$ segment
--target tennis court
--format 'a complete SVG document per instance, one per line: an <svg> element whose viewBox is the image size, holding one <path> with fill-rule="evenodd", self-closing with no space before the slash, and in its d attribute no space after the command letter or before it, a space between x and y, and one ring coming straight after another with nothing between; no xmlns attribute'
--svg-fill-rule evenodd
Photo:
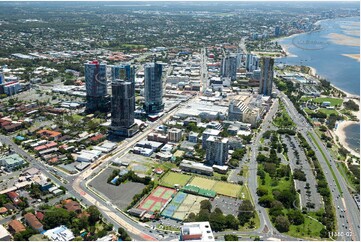
<svg viewBox="0 0 361 242"><path fill-rule="evenodd" d="M171 200L172 195L176 193L176 190L164 187L159 186L154 190L153 190L151 194L142 201L141 202L138 207L140 209L153 212L157 210L160 211L163 206L167 203L170 198Z"/></svg>
<svg viewBox="0 0 361 242"><path fill-rule="evenodd" d="M188 216L190 212L195 212L193 213L198 214L200 210L200 202L206 199L206 198L190 194L187 194L182 192L178 192L178 193L163 211L162 216L174 219L181 221L185 220Z"/></svg>
<svg viewBox="0 0 361 242"><path fill-rule="evenodd" d="M215 185L217 181L205 178L199 177L195 176L197 177L194 177L192 181L191 180L190 184L196 186L200 188L207 189L212 189L214 185Z"/></svg>
<svg viewBox="0 0 361 242"><path fill-rule="evenodd" d="M168 190L164 192L162 196L163 199L169 199L174 193L175 192L171 191Z"/></svg>
<svg viewBox="0 0 361 242"><path fill-rule="evenodd" d="M182 192L178 192L177 194L163 211L162 214L163 216L171 218L171 216L172 218L175 211L176 211L183 201L187 196L187 194Z"/></svg>

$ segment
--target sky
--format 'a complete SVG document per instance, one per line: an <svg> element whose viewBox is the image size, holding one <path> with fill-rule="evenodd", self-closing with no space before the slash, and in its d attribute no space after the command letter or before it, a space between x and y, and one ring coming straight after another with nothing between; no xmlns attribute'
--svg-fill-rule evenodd
<svg viewBox="0 0 361 242"><path fill-rule="evenodd" d="M333 1L339 2L350 1L360 1L358 0L76 0L79 1L100 1L98 2L105 1L110 1L129 2L133 2L137 1L139 2L156 1L154 2L161 1L177 1L181 2L188 1L195 1L193 2L200 1L216 1L220 2L225 1L223 2L234 1L245 1L249 2L256 1L275 1L273 2L282 1L297 1L301 2L306 1L322 2L322 1L326 2ZM73 0L27 0L24 2L29 1L71 1L75 1ZM0 0L3 1L25 1L23 0Z"/></svg>

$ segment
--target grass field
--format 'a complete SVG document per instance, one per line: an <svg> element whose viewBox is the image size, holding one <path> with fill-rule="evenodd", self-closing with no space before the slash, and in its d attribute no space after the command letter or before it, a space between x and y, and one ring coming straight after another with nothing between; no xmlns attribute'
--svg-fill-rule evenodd
<svg viewBox="0 0 361 242"><path fill-rule="evenodd" d="M312 99L313 102L321 104L326 101L330 102L330 105L333 106L337 105L339 106L343 103L343 99L337 98L320 97L316 98L308 97L301 97L301 101L306 101Z"/></svg>
<svg viewBox="0 0 361 242"><path fill-rule="evenodd" d="M183 174L172 172L168 172L170 173L165 174L161 180L160 183L162 185L170 187L174 187L175 184L179 184L179 185L183 186L187 184L191 177L191 176Z"/></svg>
<svg viewBox="0 0 361 242"><path fill-rule="evenodd" d="M337 98L327 98L320 97L313 99L313 101L318 103L322 104L322 103L327 101L330 102L331 106L335 106L336 105L340 106L343 102L343 99Z"/></svg>
<svg viewBox="0 0 361 242"><path fill-rule="evenodd" d="M293 237L296 237L300 238L313 240L318 239L320 239L319 234L323 227L324 227L321 223L310 218L306 216L305 215L305 220L304 224L298 225L290 225L289 230L287 234Z"/></svg>
<svg viewBox="0 0 361 242"><path fill-rule="evenodd" d="M319 110L318 108L318 111L327 115L334 114L338 114L338 111L337 111L333 109L320 108Z"/></svg>
<svg viewBox="0 0 361 242"><path fill-rule="evenodd" d="M240 193L242 186L237 184L233 184L224 182L217 182L212 189L213 190L217 192L219 194L232 197L238 197Z"/></svg>
<svg viewBox="0 0 361 242"><path fill-rule="evenodd" d="M190 184L196 186L197 186L204 189L212 189L213 187L216 183L216 181L214 180L209 179L200 177L194 177Z"/></svg>

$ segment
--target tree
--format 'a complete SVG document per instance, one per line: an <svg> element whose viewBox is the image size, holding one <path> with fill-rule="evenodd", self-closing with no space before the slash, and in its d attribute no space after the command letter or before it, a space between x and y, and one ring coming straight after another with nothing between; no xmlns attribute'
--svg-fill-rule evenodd
<svg viewBox="0 0 361 242"><path fill-rule="evenodd" d="M210 224L212 229L217 232L219 231L223 231L225 229L226 225L225 217L224 216L222 212L222 211L217 210L217 207L214 212L210 214L209 219Z"/></svg>
<svg viewBox="0 0 361 242"><path fill-rule="evenodd" d="M290 222L289 221L287 217L283 216L277 216L275 220L275 226L278 231L282 233L283 232L285 232L289 231Z"/></svg>
<svg viewBox="0 0 361 242"><path fill-rule="evenodd" d="M129 236L125 230L121 227L119 227L118 232L119 236L122 240L129 241L131 240Z"/></svg>
<svg viewBox="0 0 361 242"><path fill-rule="evenodd" d="M251 200L244 200L241 204L239 208L239 211L238 216L239 222L241 226L244 226L245 223L249 222L249 220L255 216L255 211L254 207L250 201Z"/></svg>
<svg viewBox="0 0 361 242"><path fill-rule="evenodd" d="M290 210L288 214L287 215L289 220L291 224L295 225L299 225L304 223L304 217L301 211L299 210Z"/></svg>
<svg viewBox="0 0 361 242"><path fill-rule="evenodd" d="M235 217L236 216L234 216L230 214L229 214L225 216L225 221L226 227L227 229L238 230L239 222Z"/></svg>
<svg viewBox="0 0 361 242"><path fill-rule="evenodd" d="M14 236L14 240L17 241L26 241L33 235L37 233L36 231L29 227L27 227L26 230L15 234Z"/></svg>
<svg viewBox="0 0 361 242"><path fill-rule="evenodd" d="M265 195L260 198L259 199L259 204L264 207L270 207L272 202L274 201L274 198L270 195Z"/></svg>
<svg viewBox="0 0 361 242"><path fill-rule="evenodd" d="M268 190L267 188L263 186L259 186L257 189L257 194L260 198L261 197L265 195L268 195Z"/></svg>
<svg viewBox="0 0 361 242"><path fill-rule="evenodd" d="M48 229L56 227L61 225L65 225L69 226L71 222L71 218L70 214L66 209L60 208L53 208L51 209L46 211L44 215L44 224L46 229Z"/></svg>
<svg viewBox="0 0 361 242"><path fill-rule="evenodd" d="M212 209L212 205L210 201L208 200L204 200L200 202L200 208L203 209L208 210L210 213Z"/></svg>
<svg viewBox="0 0 361 242"><path fill-rule="evenodd" d="M227 241L238 241L238 236L233 234L227 234L225 235L224 236L224 240Z"/></svg>
<svg viewBox="0 0 361 242"><path fill-rule="evenodd" d="M87 213L88 212L90 216L88 218L89 224L92 225L93 225L100 219L101 215L100 211L98 210L96 206L93 205L91 206L87 209Z"/></svg>

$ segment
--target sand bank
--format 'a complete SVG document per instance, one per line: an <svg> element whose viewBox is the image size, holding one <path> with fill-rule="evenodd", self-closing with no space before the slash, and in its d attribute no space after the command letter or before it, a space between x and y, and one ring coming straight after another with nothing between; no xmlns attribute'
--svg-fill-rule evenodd
<svg viewBox="0 0 361 242"><path fill-rule="evenodd" d="M360 46L360 42L359 38L357 38L345 35L343 34L331 33L326 36L332 41L330 42L332 42L339 45L354 46Z"/></svg>
<svg viewBox="0 0 361 242"><path fill-rule="evenodd" d="M360 54L341 54L344 56L357 60L359 63L360 61Z"/></svg>

